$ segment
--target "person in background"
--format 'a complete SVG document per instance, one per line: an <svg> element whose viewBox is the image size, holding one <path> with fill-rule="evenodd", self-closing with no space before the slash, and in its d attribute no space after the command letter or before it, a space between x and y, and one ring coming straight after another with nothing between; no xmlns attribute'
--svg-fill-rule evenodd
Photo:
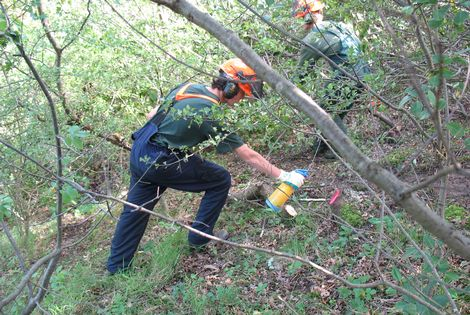
<svg viewBox="0 0 470 315"><path fill-rule="evenodd" d="M333 74L326 82L320 104L325 110L331 114L334 121L343 132L348 133L343 120L353 106L362 90L361 85L356 81L351 79L336 69L335 65L341 67L358 80L362 80L365 74L370 73L370 69L361 52L361 42L352 29L342 22L326 21L323 13L325 6L320 0L294 0L293 5L293 17L303 20L303 28L309 33L303 38L303 42L317 49L316 51L306 45L302 46L297 66L298 77L303 80L308 72L322 56L319 52L328 57L330 66L333 70ZM318 138L314 145L315 154L324 154L325 158L335 158L334 153L330 151L325 143Z"/></svg>
<svg viewBox="0 0 470 315"><path fill-rule="evenodd" d="M226 240L229 236L224 230L214 233L214 228L220 213L226 201L231 183L231 175L226 169L191 152L193 148L207 141L215 141L217 153L233 152L254 169L281 181L292 183L300 188L305 178L295 171L287 172L276 167L260 154L249 147L237 134L232 132L210 114L224 106L232 107L245 98L262 98L262 83L256 79L256 73L237 57L223 63L220 67L218 76L212 82L211 86L189 83L181 84L170 92L162 106L150 113L150 120L140 129L133 134L133 144L130 157L130 168L131 178L127 201L133 204L152 210L167 188L191 192L205 192L192 225L197 230ZM130 267L132 259L146 228L149 218L149 213L137 211L132 207L125 205L118 222L111 245L111 250L107 265L110 275ZM209 239L190 231L188 235L189 246L198 248L208 243Z"/></svg>

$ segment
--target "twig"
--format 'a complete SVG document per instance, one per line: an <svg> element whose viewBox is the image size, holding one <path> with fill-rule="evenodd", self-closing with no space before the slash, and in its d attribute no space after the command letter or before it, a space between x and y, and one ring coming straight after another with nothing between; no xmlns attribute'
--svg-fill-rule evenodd
<svg viewBox="0 0 470 315"><path fill-rule="evenodd" d="M52 125L54 133L56 154L56 175L59 179L63 176L62 149L60 139L60 132L58 119L55 104L49 91L47 86L35 67L31 60L27 55L22 45L19 40L13 40L14 43L35 79L39 85L41 90L46 98L52 120ZM60 248L62 245L62 219L61 215L63 208L62 190L63 184L60 180L57 184L56 201L56 212L57 216L56 221L57 231L55 249L53 253L60 252ZM58 261L59 257L58 255L53 255L46 270L41 282L41 287L47 287L50 279ZM35 298L34 304L30 304L23 309L23 313L29 314L43 298L46 291L41 288L40 287ZM0 6L7 22L8 27L7 29L9 32L10 28L9 17L1 1Z"/></svg>
<svg viewBox="0 0 470 315"><path fill-rule="evenodd" d="M1 225L14 250L17 257L20 265L20 268L26 275L27 271L24 259L19 248L18 247L15 240L10 232L10 231L7 224L3 221L1 221ZM32 298L33 294L33 291L32 286L30 282L28 282L29 297Z"/></svg>
<svg viewBox="0 0 470 315"><path fill-rule="evenodd" d="M297 200L300 200L298 201L314 202L323 202L327 200L326 198L301 198Z"/></svg>
<svg viewBox="0 0 470 315"><path fill-rule="evenodd" d="M468 83L470 80L470 57L467 57L467 63L468 65L466 78L463 89L462 90L460 98L459 98L456 103L460 108L463 114L467 117L469 116L467 112L466 111L465 107L461 102L463 98L464 98L466 94L465 94L468 84Z"/></svg>
<svg viewBox="0 0 470 315"><path fill-rule="evenodd" d="M38 260L33 264L17 286L16 290L2 300L0 302L0 310L6 305L10 303L12 301L21 293L23 289L30 280L30 279L40 266L52 259L60 254L61 250L54 250L54 251L45 256Z"/></svg>
<svg viewBox="0 0 470 315"><path fill-rule="evenodd" d="M294 314L298 314L296 315L300 314L286 301L279 295L278 294L278 299L284 303L293 313Z"/></svg>
<svg viewBox="0 0 470 315"><path fill-rule="evenodd" d="M259 237L262 238L265 230L265 226L266 224L267 218L263 218L262 223L261 233L260 233Z"/></svg>
<svg viewBox="0 0 470 315"><path fill-rule="evenodd" d="M426 187L437 180L442 177L458 171L461 167L460 163L456 164L446 168L442 169L434 175L430 177L424 181L419 184L412 187L406 190L399 194L401 198L405 198L411 194L412 193L416 191Z"/></svg>

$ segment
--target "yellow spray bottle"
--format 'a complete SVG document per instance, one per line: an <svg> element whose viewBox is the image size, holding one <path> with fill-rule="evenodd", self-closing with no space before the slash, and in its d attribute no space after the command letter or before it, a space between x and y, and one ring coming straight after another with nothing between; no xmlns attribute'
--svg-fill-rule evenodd
<svg viewBox="0 0 470 315"><path fill-rule="evenodd" d="M287 182L283 182L278 186L270 196L266 200L266 205L271 209L276 212L280 212L281 208L285 203L299 187ZM305 177L309 176L308 175L308 170L300 169L295 171Z"/></svg>

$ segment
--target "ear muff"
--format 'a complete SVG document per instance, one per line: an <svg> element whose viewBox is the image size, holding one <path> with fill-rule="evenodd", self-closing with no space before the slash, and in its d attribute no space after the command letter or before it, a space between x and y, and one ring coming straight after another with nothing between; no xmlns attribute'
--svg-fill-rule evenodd
<svg viewBox="0 0 470 315"><path fill-rule="evenodd" d="M233 79L230 76L224 73L222 73L221 76L227 80L223 90L223 94L224 98L228 99L232 99L233 98L239 93L240 89L237 83L235 82L229 81L229 79Z"/></svg>

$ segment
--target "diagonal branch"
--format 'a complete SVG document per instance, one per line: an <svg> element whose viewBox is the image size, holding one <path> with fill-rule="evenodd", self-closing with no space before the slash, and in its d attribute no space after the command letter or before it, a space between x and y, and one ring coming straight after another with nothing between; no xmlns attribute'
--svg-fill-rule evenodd
<svg viewBox="0 0 470 315"><path fill-rule="evenodd" d="M243 60L266 82L274 89L288 99L298 109L302 111L310 117L343 157L351 164L354 169L366 179L377 185L397 202L401 206L419 223L427 230L445 243L463 258L470 259L470 238L451 224L444 220L427 206L425 202L414 194L404 198L400 194L407 189L406 185L391 173L364 155L336 125L328 114L306 94L271 68L246 44L233 32L228 30L215 20L208 14L202 12L185 0L172 1L168 0L151 0L158 4L163 4L175 12L184 16L190 21L202 27Z"/></svg>
<svg viewBox="0 0 470 315"><path fill-rule="evenodd" d="M14 250L19 262L21 270L22 270L26 275L27 271L24 258L18 246L9 229L7 224L3 221L1 223L2 228L10 242ZM31 298L33 294L33 291L32 286L30 282L28 282L29 297Z"/></svg>

